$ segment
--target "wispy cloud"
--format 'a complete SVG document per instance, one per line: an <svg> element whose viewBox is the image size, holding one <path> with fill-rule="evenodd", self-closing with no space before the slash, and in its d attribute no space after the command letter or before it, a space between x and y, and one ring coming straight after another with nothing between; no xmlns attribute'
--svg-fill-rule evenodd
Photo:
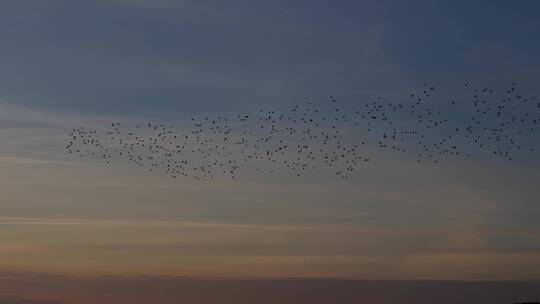
<svg viewBox="0 0 540 304"><path fill-rule="evenodd" d="M0 7L0 139L0 228L0 267L74 273L154 273L236 276L330 276L384 278L538 278L539 178L538 164L531 160L503 163L487 158L474 161L449 161L437 167L418 163L408 157L373 150L379 159L358 171L352 183L340 183L317 174L299 180L285 174L267 178L247 172L236 182L221 180L200 184L186 180L174 181L156 172L150 173L123 163L109 166L65 153L66 135L72 127L102 128L112 122L168 121L185 127L185 119L196 113L236 112L264 108L285 108L308 99L326 100L328 95L338 96L344 104L357 106L376 94L399 99L405 92L426 82L462 83L465 79L501 84L514 76L536 91L538 46L532 38L538 36L537 5L470 4L466 9L453 3L416 5L381 2L277 1L213 1L123 0L57 1L4 1ZM464 20L456 26L456 16Z"/></svg>

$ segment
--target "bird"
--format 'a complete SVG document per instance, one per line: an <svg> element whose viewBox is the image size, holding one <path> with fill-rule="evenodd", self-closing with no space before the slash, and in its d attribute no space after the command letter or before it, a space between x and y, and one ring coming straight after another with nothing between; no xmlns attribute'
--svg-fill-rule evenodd
<svg viewBox="0 0 540 304"><path fill-rule="evenodd" d="M468 82L464 85L471 96L458 103L454 98L445 106L443 102L436 101L438 90L435 84L424 82L418 91L411 92L399 99L388 100L380 95L353 104L354 108L347 104L341 104L335 96L330 96L329 101L296 103L289 109L259 109L242 113L207 115L189 118L190 127L179 129L163 122L140 122L131 127L126 123L114 122L99 130L81 126L70 130L65 148L69 153L102 160L108 165L118 161L126 162L153 172L160 171L177 180L184 178L205 182L218 178L238 179L239 172L255 166L257 174L274 174L282 170L296 177L308 176L315 170L331 171L334 178L347 180L368 163L372 163L376 156L370 146L376 150L407 155L416 162L427 162L437 165L447 158L473 157L477 152L511 161L515 160L517 152L524 151L535 153L535 147L522 148L524 138L538 135L540 124L540 102L519 92L516 81L503 91L485 87L476 88Z"/></svg>

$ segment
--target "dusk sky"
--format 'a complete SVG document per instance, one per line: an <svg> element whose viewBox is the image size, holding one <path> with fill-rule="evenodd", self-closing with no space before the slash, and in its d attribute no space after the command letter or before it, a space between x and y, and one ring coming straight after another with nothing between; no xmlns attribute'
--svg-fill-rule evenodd
<svg viewBox="0 0 540 304"><path fill-rule="evenodd" d="M149 276L160 282L175 277L230 280L267 279L316 278L356 280L540 281L540 132L520 138L521 145L537 149L519 152L510 161L479 151L470 158L446 158L437 164L416 161L415 157L366 146L373 159L343 182L322 169L300 178L282 171L268 176L247 168L235 179L217 178L205 183L145 170L123 161L111 163L69 154L65 148L70 130L83 126L103 131L112 124L165 123L182 131L193 117L227 115L261 109L284 111L301 102L325 103L332 95L345 107L355 107L380 96L397 103L422 90L424 82L437 88L430 102L444 108L451 99L466 105L449 114L458 124L470 107L463 83L504 93L514 82L522 95L540 97L540 1L422 1L238 0L230 1L182 0L4 0L0 2L0 280L13 276L15 281L30 285L32 280L52 280L51 286L62 286L59 278ZM25 294L23 285L4 290L0 285L0 295L60 301L34 303L110 303L89 297L78 299L74 294L56 299L39 287Z"/></svg>

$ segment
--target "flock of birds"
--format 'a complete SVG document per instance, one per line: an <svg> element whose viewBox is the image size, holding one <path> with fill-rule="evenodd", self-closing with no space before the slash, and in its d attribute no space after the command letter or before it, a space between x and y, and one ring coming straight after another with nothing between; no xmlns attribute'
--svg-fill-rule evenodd
<svg viewBox="0 0 540 304"><path fill-rule="evenodd" d="M207 181L222 175L235 179L240 169L247 166L255 170L273 173L282 168L296 176L302 176L322 167L328 168L339 179L349 179L352 173L365 163L372 162L372 155L381 149L397 153L407 153L417 161L437 163L446 157L469 157L477 153L488 153L507 160L512 160L518 151L536 152L533 147L525 147L520 142L533 142L529 138L536 136L540 123L540 101L520 94L514 82L508 89L498 92L487 88L477 89L465 83L464 87L470 91L472 98L458 102L451 100L445 103L433 103L433 96L437 90L434 86L425 84L419 93L411 94L402 102L389 102L379 97L360 105L340 105L332 95L325 104L308 103L295 105L287 111L259 110L235 115L191 118L191 126L180 131L169 125L158 123L144 123L127 128L119 122L112 123L109 128L99 131L83 127L71 130L66 148L68 152L83 157L92 157L101 159L107 163L122 159L152 171L162 170L173 178L190 178L200 181Z"/></svg>

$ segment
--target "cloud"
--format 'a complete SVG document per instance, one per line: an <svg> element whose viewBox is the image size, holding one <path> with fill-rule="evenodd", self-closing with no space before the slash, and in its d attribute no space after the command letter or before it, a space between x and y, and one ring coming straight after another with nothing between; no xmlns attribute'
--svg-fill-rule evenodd
<svg viewBox="0 0 540 304"><path fill-rule="evenodd" d="M499 6L473 5L470 12L451 4L422 6L316 1L239 1L222 4L215 1L109 0L78 2L60 0L0 3L0 66L0 202L0 214L14 219L5 221L3 266L77 272L160 272L216 274L219 270L228 275L301 275L409 277L474 278L537 276L538 232L538 164L529 159L504 165L489 159L445 163L438 167L418 164L405 157L372 151L378 155L377 165L368 165L347 185L316 174L300 180L283 175L266 179L246 173L239 182L217 181L202 185L187 181L175 182L159 174L150 174L122 163L112 166L67 155L64 150L66 133L75 126L100 127L114 121L168 120L180 124L193 114L271 107L281 109L308 99L323 100L334 94L351 107L378 94L398 98L423 81L444 80L452 84L473 76L480 83L519 75L535 90L535 70L522 75L521 65L505 64L505 73L481 73L494 60L513 58L522 63L529 60L537 47L528 42L519 47L513 39L522 35L538 36L532 8L521 21L512 16L489 29L480 21L502 13ZM523 258L528 259L514 268L500 268L495 265ZM455 18L466 12L466 22L456 27ZM434 267L432 272L425 269L423 261Z"/></svg>
<svg viewBox="0 0 540 304"><path fill-rule="evenodd" d="M61 154L67 126L85 121L97 127L109 118L89 115L69 115L63 112L3 104L10 126L1 132L3 150L0 159L3 169L0 173L0 213L9 218L2 224L11 226L6 231L3 247L9 248L4 259L6 267L48 271L149 274L153 273L248 276L256 269L260 276L299 275L383 278L432 276L457 279L520 276L515 270L493 268L491 273L485 263L476 267L466 261L489 253L491 260L508 262L523 255L531 259L519 269L535 269L537 223L532 220L526 230L518 227L524 215L514 213L534 202L535 189L532 185L538 174L534 169L524 169L521 164L491 165L489 160L475 163L450 163L435 167L418 165L405 157L380 154L380 165L367 167L357 174L359 182L352 185L326 180L318 176L284 183L284 179L260 180L248 177L238 182L217 181L203 185L186 181L179 183L159 174L148 174L136 168L86 162ZM418 261L424 258L441 264L440 271L425 272ZM532 270L523 273L528 279L538 274ZM460 272L450 270L458 258ZM519 246L511 243L510 239L519 239ZM38 124L43 126L30 128L26 124ZM67 117L58 119L58 112ZM517 197L519 207L512 200Z"/></svg>
<svg viewBox="0 0 540 304"><path fill-rule="evenodd" d="M0 18L7 26L25 19L18 31L2 31L0 36L11 47L0 50L0 62L5 67L0 73L0 95L25 105L51 109L69 109L92 113L127 113L134 115L144 113L147 117L170 114L178 116L187 113L226 110L255 105L287 105L306 98L325 96L330 92L360 91L384 77L398 78L399 72L387 63L377 52L380 34L378 25L355 25L355 32L339 18L332 17L327 24L337 24L338 28L329 28L311 20L322 12L312 10L313 16L306 14L300 7L292 8L276 3L272 5L242 1L225 5L216 2L140 1L106 1L125 5L105 5L100 1L75 5L67 1L58 1L53 4L40 6L38 16L33 11L4 4L5 18ZM142 6L182 6L177 10L138 10L125 8ZM294 16L282 15L282 11L295 11ZM362 10L362 16L370 16L369 12Z"/></svg>
<svg viewBox="0 0 540 304"><path fill-rule="evenodd" d="M99 219L64 217L58 218L27 218L5 217L0 219L2 229L0 246L5 249L2 254L3 268L77 274L115 274L134 275L147 274L185 275L197 277L312 277L395 279L536 279L539 274L535 266L540 258L538 250L502 250L497 242L491 243L490 238L506 234L513 237L529 238L529 246L535 242L534 234L525 230L495 232L483 226L477 227L456 223L456 227L412 227L388 225L384 227L364 224L305 224L302 220L286 223L260 224L238 223L228 221L133 219ZM491 268L495 263L510 263L514 258L523 261L513 267ZM438 266L429 271L422 265L422 260Z"/></svg>
<svg viewBox="0 0 540 304"><path fill-rule="evenodd" d="M0 156L0 163L6 163L20 165L76 165L79 163L61 161L57 161L37 158L28 157L4 156Z"/></svg>

